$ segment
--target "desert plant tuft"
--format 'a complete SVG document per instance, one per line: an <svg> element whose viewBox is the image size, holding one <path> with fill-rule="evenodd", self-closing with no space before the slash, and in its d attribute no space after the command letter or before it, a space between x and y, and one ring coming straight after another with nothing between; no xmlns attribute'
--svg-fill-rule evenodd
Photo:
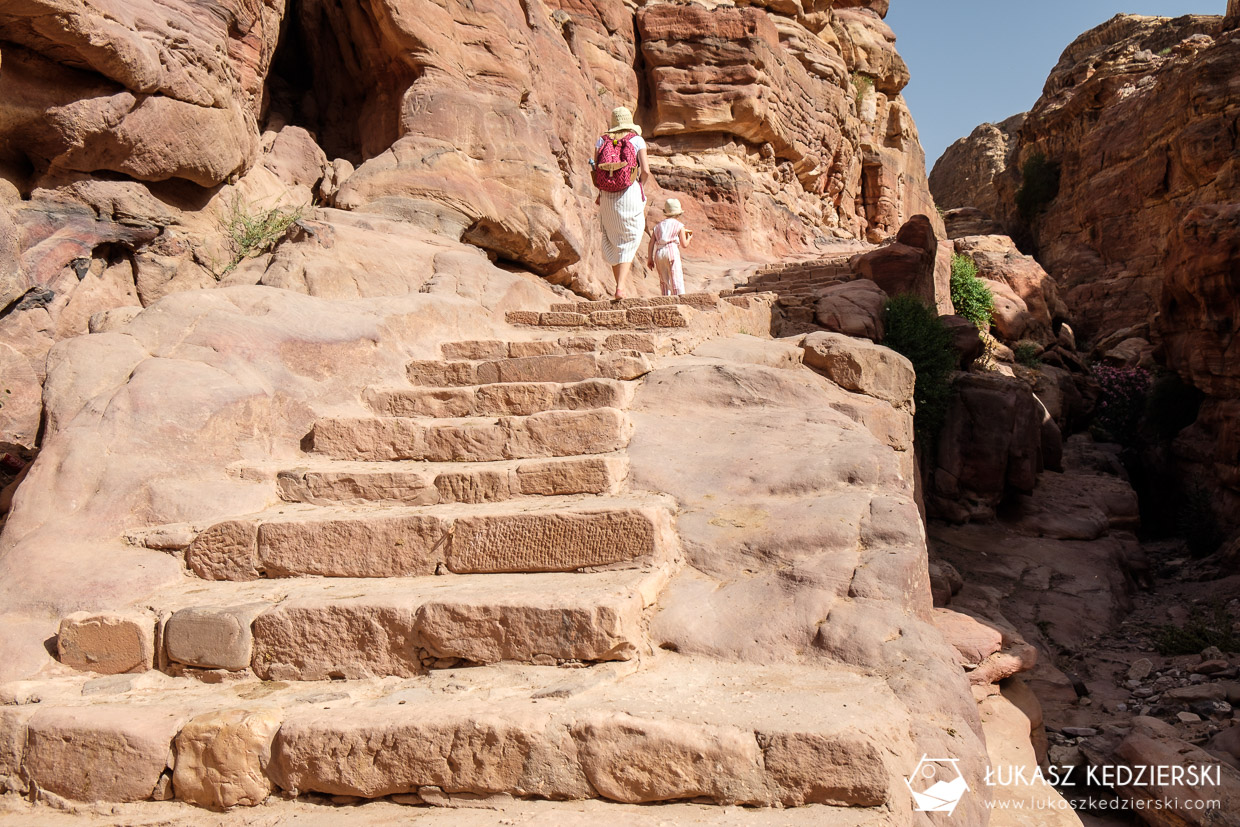
<svg viewBox="0 0 1240 827"><path fill-rule="evenodd" d="M971 257L957 253L952 256L951 268L950 291L952 302L957 314L969 320L982 331L989 330L994 308L994 299L992 291L978 276L978 267Z"/></svg>
<svg viewBox="0 0 1240 827"><path fill-rule="evenodd" d="M945 420L951 396L951 375L956 368L958 357L953 345L951 334L933 310L917 297L907 294L893 297L885 307L885 334L883 344L900 353L910 360L916 372L914 399L916 410L914 421L917 436L928 447L936 440Z"/></svg>
<svg viewBox="0 0 1240 827"><path fill-rule="evenodd" d="M1215 602L1206 607L1196 607L1191 610L1188 620L1182 625L1164 625L1156 629L1153 636L1155 645L1160 654L1168 656L1197 654L1213 645L1226 652L1240 650L1240 640L1233 630L1234 618L1220 602Z"/></svg>
<svg viewBox="0 0 1240 827"><path fill-rule="evenodd" d="M1042 348L1038 343L1030 340L1021 340L1014 345L1013 351L1016 362L1029 368L1036 369L1042 365L1041 355Z"/></svg>
<svg viewBox="0 0 1240 827"><path fill-rule="evenodd" d="M1043 155L1039 153L1028 158L1022 168L1022 183L1015 196L1018 211L1025 222L1030 222L1050 204L1058 194L1060 182L1060 165L1056 162L1050 161Z"/></svg>
<svg viewBox="0 0 1240 827"><path fill-rule="evenodd" d="M867 75L858 73L852 76L852 82L854 89L857 108L860 109L862 103L865 98L875 86L874 79Z"/></svg>
<svg viewBox="0 0 1240 827"><path fill-rule="evenodd" d="M233 201L228 214L223 223L231 258L219 275L225 276L246 259L270 250L288 231L291 226L303 216L304 207L262 209L246 202L238 196Z"/></svg>

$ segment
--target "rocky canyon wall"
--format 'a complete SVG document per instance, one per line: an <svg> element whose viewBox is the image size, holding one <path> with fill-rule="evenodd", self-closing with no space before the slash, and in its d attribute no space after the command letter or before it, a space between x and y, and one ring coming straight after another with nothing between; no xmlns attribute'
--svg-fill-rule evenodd
<svg viewBox="0 0 1240 827"><path fill-rule="evenodd" d="M1081 36L1065 50L1032 111L997 125L984 125L951 148L937 164L930 181L941 207L977 207L1032 250L1058 283L1082 341L1108 348L1127 339L1134 357L1144 351L1147 364L1160 363L1206 394L1198 421L1177 438L1176 453L1184 474L1212 484L1223 513L1240 517L1240 444L1233 425L1240 391L1240 354L1237 298L1240 294L1240 203L1238 117L1240 110L1240 43L1234 2L1225 17L1194 15L1174 19L1121 15Z"/></svg>
<svg viewBox="0 0 1240 827"><path fill-rule="evenodd" d="M95 313L145 306L174 291L259 283L321 295L400 295L425 289L454 289L480 249L504 279L563 286L589 298L606 295L613 285L601 256L587 160L613 106L631 106L651 143L651 204L675 194L699 233L693 254L705 263L761 260L814 249L835 237L881 240L916 212L934 216L915 126L900 92L909 79L881 0L819 0L762 7L662 3L379 0L346 4L309 0L151 0L72 7L54 0L0 5L0 359L12 401L0 411L0 444L29 451L37 442L39 394L47 351L55 341L87 332ZM298 217L297 226L266 239L256 258L238 252L238 219Z"/></svg>

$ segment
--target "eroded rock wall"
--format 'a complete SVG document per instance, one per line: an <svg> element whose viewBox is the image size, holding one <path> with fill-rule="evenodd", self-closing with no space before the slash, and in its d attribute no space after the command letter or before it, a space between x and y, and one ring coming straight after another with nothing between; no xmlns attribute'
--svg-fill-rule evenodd
<svg viewBox="0 0 1240 827"><path fill-rule="evenodd" d="M900 93L909 78L880 1L860 0L740 8L702 4L494 0L439 3L403 0L342 4L313 0L217 0L73 5L36 0L0 8L0 306L0 356L17 398L0 415L0 443L29 451L37 442L39 385L51 344L86 332L95 313L144 306L176 291L260 283L326 296L402 295L436 285L448 289L477 264L469 250L481 250L496 265L595 299L613 290L611 271L602 261L588 158L613 106L631 106L651 143L650 205L676 194L698 236L691 254L710 268L810 251L833 237L881 240L917 212L934 216L915 126ZM289 231L274 230L252 251L241 251L239 218L254 224L272 211L301 218ZM658 292L655 279L637 278L636 292ZM487 307L502 312L504 301L488 295Z"/></svg>
<svg viewBox="0 0 1240 827"><path fill-rule="evenodd" d="M1194 14L1174 19L1121 15L1082 35L1068 47L1048 78L1043 94L1013 136L1011 120L1000 126L983 126L946 153L931 176L932 187L946 207L977 207L1001 223L1011 236L1029 247L1056 280L1080 342L1095 345L1133 341L1208 396L1199 421L1182 436L1177 449L1184 473L1216 486L1223 511L1235 517L1240 469L1223 410L1240 396L1237 251L1240 247L1237 115L1240 110L1240 44L1233 2L1226 18ZM1024 164L1040 156L1058 171L1045 177L1049 199L1018 198L1024 181Z"/></svg>

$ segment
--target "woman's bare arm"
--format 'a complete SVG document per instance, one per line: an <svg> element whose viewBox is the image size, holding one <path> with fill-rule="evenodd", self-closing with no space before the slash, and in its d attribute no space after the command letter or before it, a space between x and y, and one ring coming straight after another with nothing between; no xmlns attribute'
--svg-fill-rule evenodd
<svg viewBox="0 0 1240 827"><path fill-rule="evenodd" d="M639 180L643 187L648 184L651 177L647 156L647 150L644 148L638 151L638 161L640 169Z"/></svg>

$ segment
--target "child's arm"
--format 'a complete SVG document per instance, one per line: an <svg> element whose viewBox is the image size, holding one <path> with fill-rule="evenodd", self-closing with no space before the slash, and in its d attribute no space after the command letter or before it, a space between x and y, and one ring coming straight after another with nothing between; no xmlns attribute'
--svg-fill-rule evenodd
<svg viewBox="0 0 1240 827"><path fill-rule="evenodd" d="M648 246L647 267L653 269L654 265L655 233L651 232Z"/></svg>
<svg viewBox="0 0 1240 827"><path fill-rule="evenodd" d="M692 237L692 231L682 226L681 230L679 231L680 245L683 248L688 248L690 245Z"/></svg>

